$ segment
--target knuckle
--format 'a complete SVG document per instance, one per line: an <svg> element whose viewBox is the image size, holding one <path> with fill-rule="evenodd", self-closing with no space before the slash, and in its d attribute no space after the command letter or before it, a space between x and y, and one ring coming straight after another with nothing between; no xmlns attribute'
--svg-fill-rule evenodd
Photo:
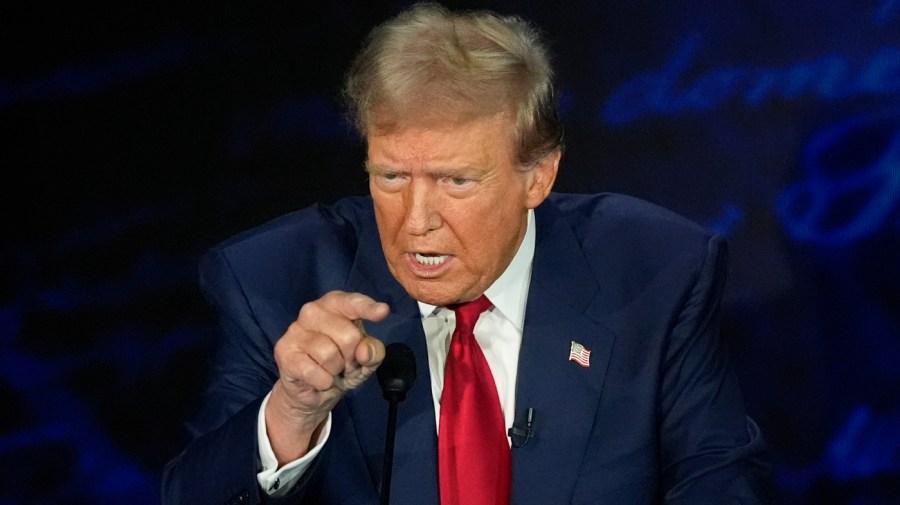
<svg viewBox="0 0 900 505"><path fill-rule="evenodd" d="M273 349L273 353L276 360L281 360L285 359L293 352L299 349L306 332L304 328L301 327L297 321L294 321L280 338L275 343Z"/></svg>
<svg viewBox="0 0 900 505"><path fill-rule="evenodd" d="M362 331L354 324L343 325L343 327L335 331L333 335L335 339L339 344L343 350L355 349L356 345L364 336Z"/></svg>
<svg viewBox="0 0 900 505"><path fill-rule="evenodd" d="M315 367L306 367L301 372L300 380L310 387L318 391L325 391L329 389L333 386L334 376L324 372L324 371Z"/></svg>
<svg viewBox="0 0 900 505"><path fill-rule="evenodd" d="M308 302L304 303L301 307L298 316L298 321L300 321L313 318L321 309L319 307L318 300Z"/></svg>
<svg viewBox="0 0 900 505"><path fill-rule="evenodd" d="M284 368L284 364L286 363L286 354L282 346L278 343L276 343L273 353L274 359L277 366L280 369Z"/></svg>
<svg viewBox="0 0 900 505"><path fill-rule="evenodd" d="M290 345L285 337L281 337L274 345L273 354L277 364L278 363L280 367L282 363L287 361L288 354L290 353Z"/></svg>

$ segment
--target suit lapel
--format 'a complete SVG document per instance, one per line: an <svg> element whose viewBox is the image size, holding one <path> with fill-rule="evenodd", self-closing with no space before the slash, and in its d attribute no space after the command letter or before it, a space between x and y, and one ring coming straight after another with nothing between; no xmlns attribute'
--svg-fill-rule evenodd
<svg viewBox="0 0 900 505"><path fill-rule="evenodd" d="M383 255L374 220L370 214L363 217L372 221L362 225L358 253L346 284L346 290L360 292L387 303L391 309L390 315L381 322L365 322L366 331L386 343L403 342L413 350L417 366L416 378L405 400L399 404L398 411L391 485L391 503L397 505L438 505L437 463L437 432L428 365L427 348L418 305L406 292L390 273ZM382 473L386 428L389 403L383 398L377 379L373 378L347 395L348 405L356 426L364 426L368 428L356 432L368 464L374 485L379 489Z"/></svg>
<svg viewBox="0 0 900 505"><path fill-rule="evenodd" d="M584 313L596 294L598 287L571 228L561 220L555 206L548 200L536 211L537 241L518 368L516 396L516 426L523 426L526 408L534 409L534 436L525 446L513 448L513 503L520 504L568 503L571 498L594 421L614 338L610 331ZM568 358L572 340L591 350L589 366L585 368ZM534 486L535 482L553 483L552 485Z"/></svg>

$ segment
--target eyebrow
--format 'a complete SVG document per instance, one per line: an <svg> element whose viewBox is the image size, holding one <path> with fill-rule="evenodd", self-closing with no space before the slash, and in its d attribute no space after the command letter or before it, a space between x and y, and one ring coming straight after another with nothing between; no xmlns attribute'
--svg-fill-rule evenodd
<svg viewBox="0 0 900 505"><path fill-rule="evenodd" d="M481 174L481 170L474 166L467 165L462 167L454 168L445 168L425 169L424 171L427 175L437 178L441 177L462 178L476 178ZM410 171L379 164L373 164L366 161L364 164L365 171L370 174L381 174L385 173L402 174L409 174Z"/></svg>
<svg viewBox="0 0 900 505"><path fill-rule="evenodd" d="M368 160L364 162L364 168L367 173L384 173L388 172L395 173L403 173L404 171L389 167L384 165L376 164L372 164Z"/></svg>

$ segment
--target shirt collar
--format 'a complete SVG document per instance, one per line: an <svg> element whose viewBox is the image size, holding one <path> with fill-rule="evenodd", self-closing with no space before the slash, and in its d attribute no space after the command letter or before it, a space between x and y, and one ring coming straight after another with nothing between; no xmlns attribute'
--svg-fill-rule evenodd
<svg viewBox="0 0 900 505"><path fill-rule="evenodd" d="M530 272L535 249L535 235L534 210L529 208L527 218L526 233L517 251L509 265L495 282L487 288L485 294L497 309L521 331L523 324L525 306L530 278ZM437 306L417 301L422 317L426 317L436 312Z"/></svg>

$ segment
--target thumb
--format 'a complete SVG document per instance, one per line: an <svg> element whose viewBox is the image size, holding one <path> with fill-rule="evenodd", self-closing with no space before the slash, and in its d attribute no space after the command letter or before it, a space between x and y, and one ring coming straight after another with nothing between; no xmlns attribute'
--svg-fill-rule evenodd
<svg viewBox="0 0 900 505"><path fill-rule="evenodd" d="M359 366L352 369L346 369L343 374L335 378L337 388L344 391L355 389L367 380L375 371L384 359L386 351L383 343L379 340L373 337L366 335L360 341L355 350L355 357Z"/></svg>
<svg viewBox="0 0 900 505"><path fill-rule="evenodd" d="M385 359L386 351L383 342L376 338L366 335L361 340L357 346L356 351L356 361L363 367L375 369Z"/></svg>

